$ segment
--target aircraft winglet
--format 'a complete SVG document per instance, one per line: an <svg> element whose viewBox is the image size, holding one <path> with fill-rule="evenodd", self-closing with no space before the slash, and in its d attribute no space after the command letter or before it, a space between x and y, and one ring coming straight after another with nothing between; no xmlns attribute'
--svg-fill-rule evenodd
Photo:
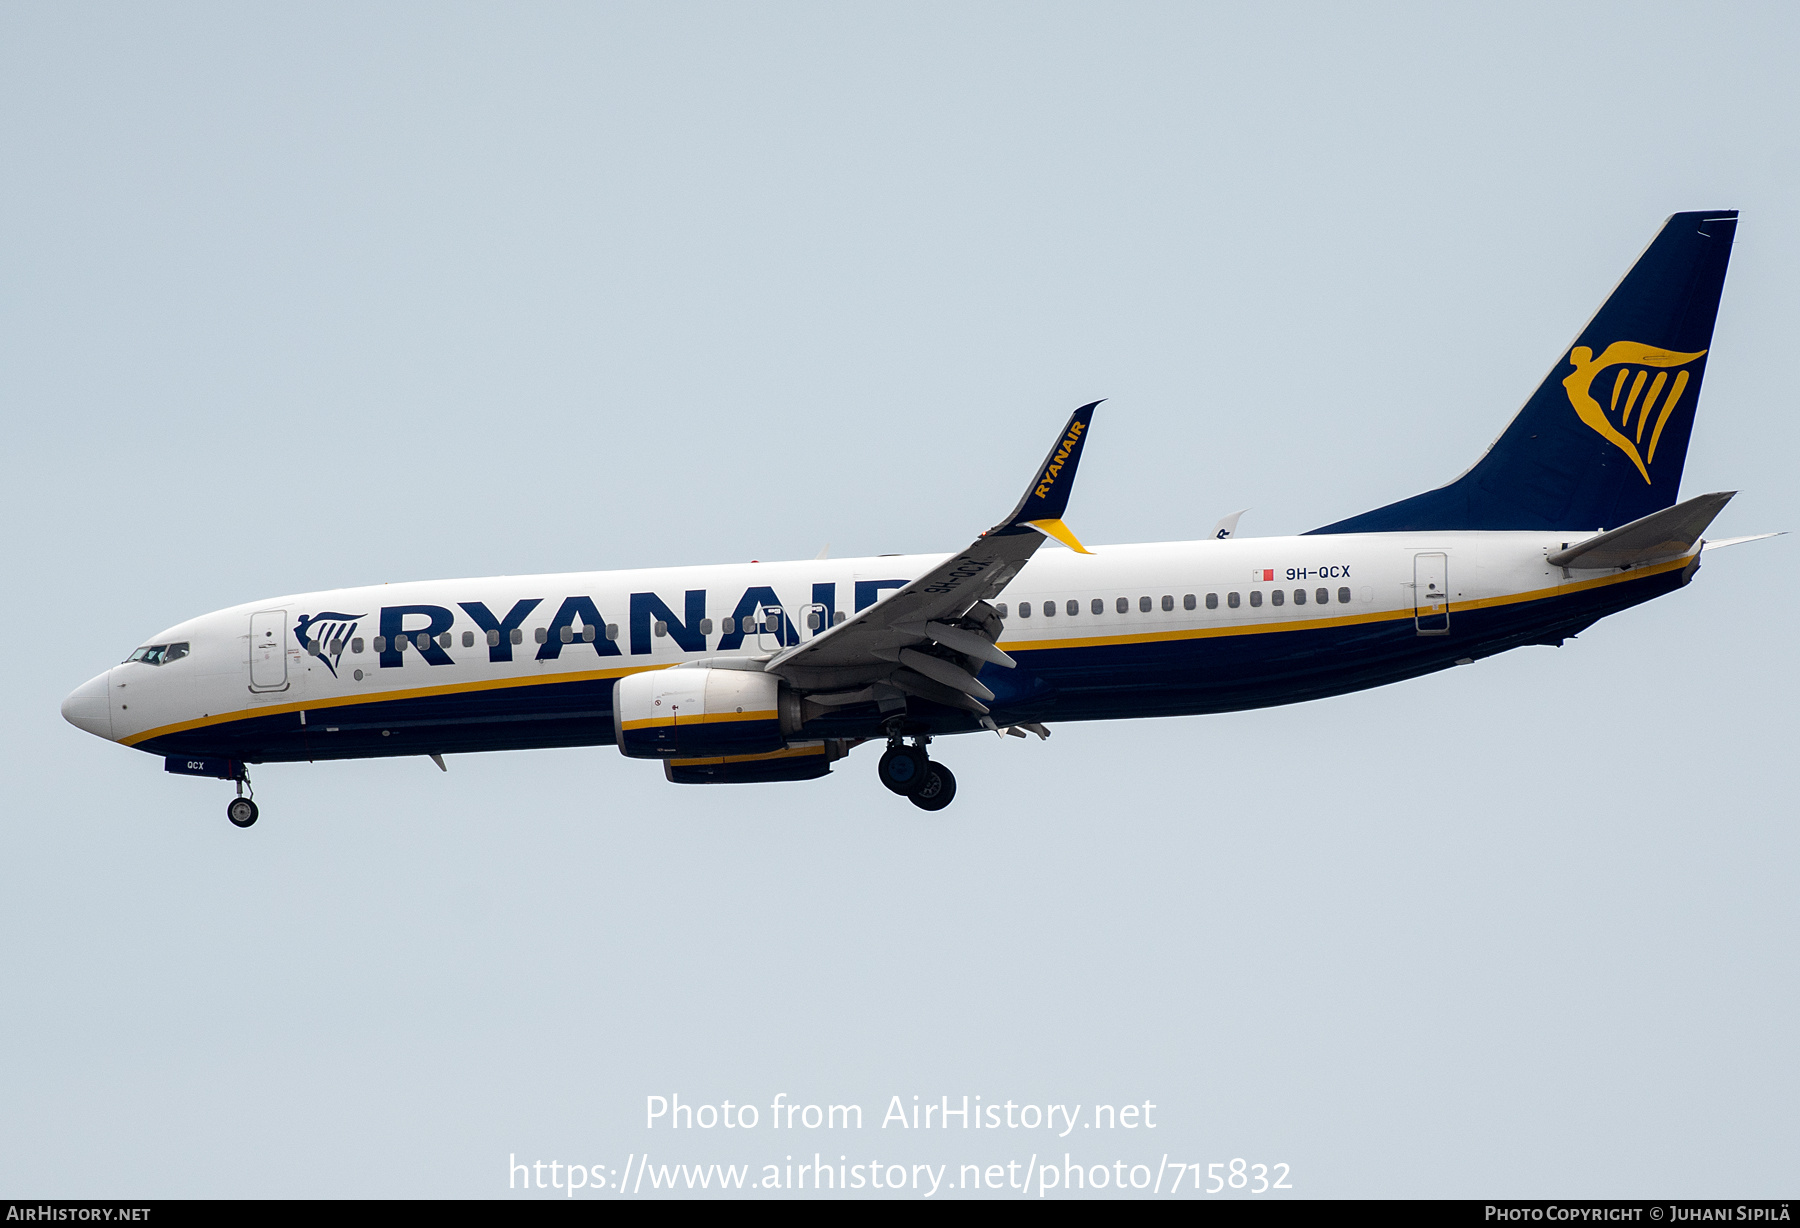
<svg viewBox="0 0 1800 1228"><path fill-rule="evenodd" d="M774 656L764 667L812 689L815 670L845 667L861 670L891 668L881 686L984 716L988 715L981 693L963 681L986 662L1010 668L1014 661L992 645L1000 634L1003 618L986 602L999 595L1049 537L1081 553L1090 553L1061 520L1097 400L1075 411L1013 512L959 553L948 558L895 593ZM930 659L933 645L964 656L954 675Z"/></svg>
<svg viewBox="0 0 1800 1228"><path fill-rule="evenodd" d="M1096 401L1081 407L1074 412L1022 498L1009 516L989 531L989 535L1006 535L1033 530L1053 538L1081 553L1089 553L1062 521L1094 411L1101 402Z"/></svg>

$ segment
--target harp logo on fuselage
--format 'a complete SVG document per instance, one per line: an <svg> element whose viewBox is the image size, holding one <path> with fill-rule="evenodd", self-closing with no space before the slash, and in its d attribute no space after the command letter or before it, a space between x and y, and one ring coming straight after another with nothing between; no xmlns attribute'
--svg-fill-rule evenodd
<svg viewBox="0 0 1800 1228"><path fill-rule="evenodd" d="M365 614L352 614L333 611L326 611L315 614L302 614L293 631L303 650L318 658L335 677L344 650Z"/></svg>
<svg viewBox="0 0 1800 1228"><path fill-rule="evenodd" d="M1641 476L1650 484L1649 465L1653 462L1662 433L1690 381L1689 371L1677 370L1670 381L1670 369L1684 367L1703 356L1707 351L1683 353L1630 341L1614 341L1596 358L1589 346L1574 346L1568 358L1574 369L1562 382L1571 404L1583 422L1630 458ZM1610 387L1610 401L1604 408L1593 394L1593 385L1603 369L1620 367ZM1645 444L1646 425L1650 436Z"/></svg>

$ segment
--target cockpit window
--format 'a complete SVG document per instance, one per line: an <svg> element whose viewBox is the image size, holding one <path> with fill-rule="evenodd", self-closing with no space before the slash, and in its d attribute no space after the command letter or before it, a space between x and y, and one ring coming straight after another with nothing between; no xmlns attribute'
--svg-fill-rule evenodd
<svg viewBox="0 0 1800 1228"><path fill-rule="evenodd" d="M189 654L190 646L186 641L171 644L140 647L127 658L127 662L139 662L155 666L159 666L181 659Z"/></svg>

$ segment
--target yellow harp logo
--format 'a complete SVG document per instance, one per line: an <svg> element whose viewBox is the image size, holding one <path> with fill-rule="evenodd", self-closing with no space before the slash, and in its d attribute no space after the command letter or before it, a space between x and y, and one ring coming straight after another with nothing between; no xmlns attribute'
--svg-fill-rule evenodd
<svg viewBox="0 0 1800 1228"><path fill-rule="evenodd" d="M1654 459L1661 434L1689 381L1689 372L1677 371L1671 385L1668 368L1683 367L1707 352L1678 353L1632 341L1615 341L1596 358L1588 346L1575 346L1568 357L1575 370L1562 381L1573 408L1584 423L1630 457L1647 484L1651 482L1647 467ZM1602 370L1615 366L1620 368L1611 386L1609 405L1603 408L1590 391ZM1638 451L1653 412L1655 417L1646 453ZM1651 368L1658 368L1647 394L1643 396Z"/></svg>

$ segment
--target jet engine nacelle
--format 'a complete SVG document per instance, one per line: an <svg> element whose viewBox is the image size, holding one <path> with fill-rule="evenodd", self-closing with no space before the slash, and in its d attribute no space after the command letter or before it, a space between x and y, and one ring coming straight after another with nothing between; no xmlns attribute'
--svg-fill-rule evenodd
<svg viewBox="0 0 1800 1228"><path fill-rule="evenodd" d="M799 698L776 676L755 671L706 667L677 667L640 672L620 678L615 685L613 703L615 741L624 755L636 758L705 757L763 754L783 749L801 725Z"/></svg>

